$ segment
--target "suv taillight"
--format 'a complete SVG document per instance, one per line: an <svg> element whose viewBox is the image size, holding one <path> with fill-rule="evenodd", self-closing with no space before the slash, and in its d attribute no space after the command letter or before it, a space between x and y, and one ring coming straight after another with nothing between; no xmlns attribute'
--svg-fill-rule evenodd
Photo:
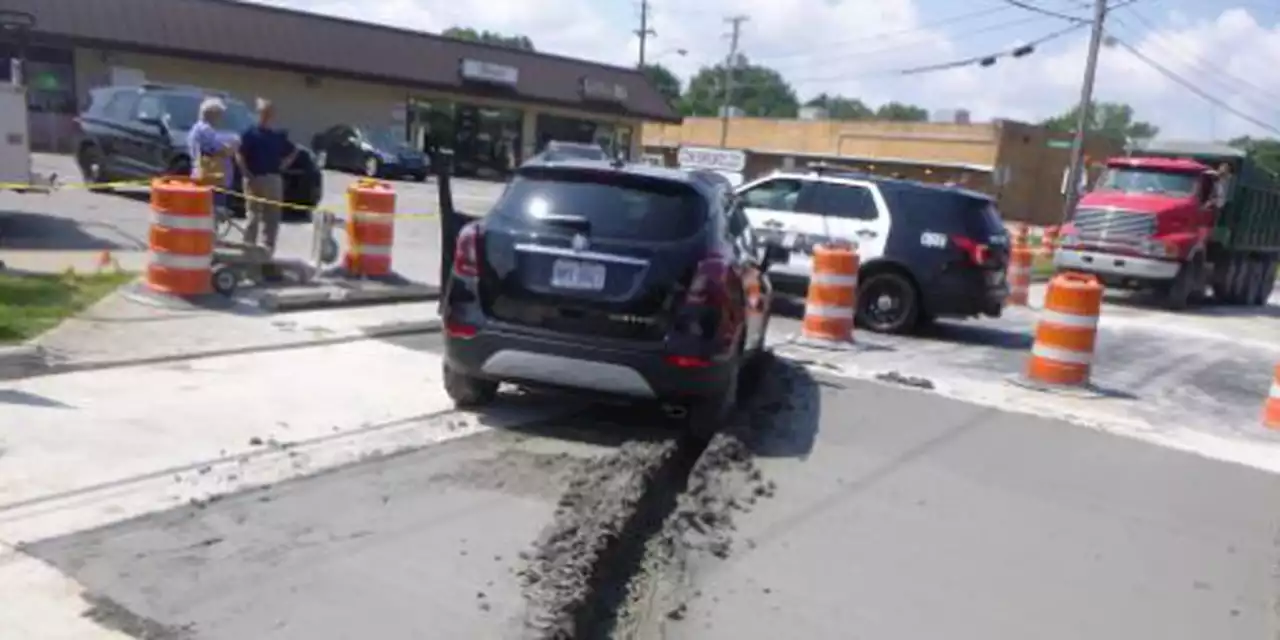
<svg viewBox="0 0 1280 640"><path fill-rule="evenodd" d="M992 254L990 248L985 244L979 243L966 236L955 235L950 237L954 245L962 251L973 266L984 267L992 266Z"/></svg>
<svg viewBox="0 0 1280 640"><path fill-rule="evenodd" d="M478 221L469 223L460 230L455 247L453 262L453 274L460 277L475 277L479 275L478 249L478 243L481 233Z"/></svg>
<svg viewBox="0 0 1280 640"><path fill-rule="evenodd" d="M727 291L726 278L728 274L728 263L723 257L717 254L712 254L699 261L686 296L686 304L695 305L713 305L719 302Z"/></svg>

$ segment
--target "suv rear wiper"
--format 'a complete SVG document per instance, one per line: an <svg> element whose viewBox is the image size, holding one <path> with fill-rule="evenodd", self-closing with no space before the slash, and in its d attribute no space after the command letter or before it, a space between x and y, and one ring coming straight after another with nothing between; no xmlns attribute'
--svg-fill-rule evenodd
<svg viewBox="0 0 1280 640"><path fill-rule="evenodd" d="M589 231L591 227L591 223L590 219L583 216L559 214L546 214L537 216L538 220L549 224L568 227L584 231Z"/></svg>

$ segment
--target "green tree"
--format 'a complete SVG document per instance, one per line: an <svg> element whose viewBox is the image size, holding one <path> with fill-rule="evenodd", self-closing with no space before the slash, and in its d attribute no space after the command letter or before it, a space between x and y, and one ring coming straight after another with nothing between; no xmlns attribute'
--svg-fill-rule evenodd
<svg viewBox="0 0 1280 640"><path fill-rule="evenodd" d="M927 110L921 107L902 103L894 101L885 104L876 109L875 118L879 120L910 122L927 122L929 118L929 114Z"/></svg>
<svg viewBox="0 0 1280 640"><path fill-rule="evenodd" d="M1229 145L1243 150L1251 154L1259 165L1273 175L1280 175L1280 141L1269 138L1252 138L1248 136L1243 136L1229 141Z"/></svg>
<svg viewBox="0 0 1280 640"><path fill-rule="evenodd" d="M770 68L751 64L742 56L733 70L734 85L732 105L742 110L748 117L795 118L800 104L794 90L778 72ZM689 82L682 108L685 116L715 116L719 114L724 96L724 64L703 68Z"/></svg>
<svg viewBox="0 0 1280 640"><path fill-rule="evenodd" d="M1145 139L1154 137L1159 133L1159 128L1147 122L1135 120L1133 108L1124 103L1096 102L1092 104L1089 130L1118 139ZM1044 121L1040 124L1052 131L1063 133L1074 133L1079 115L1078 106L1062 114Z"/></svg>
<svg viewBox="0 0 1280 640"><path fill-rule="evenodd" d="M497 32L485 31L479 31L473 28L456 26L446 29L442 34L443 36L457 39L496 45L517 49L531 51L536 49L528 36L519 35L507 36Z"/></svg>
<svg viewBox="0 0 1280 640"><path fill-rule="evenodd" d="M826 110L829 118L833 120L868 120L874 118L875 112L861 100L837 95L830 95L824 92L806 102L805 107L820 107Z"/></svg>
<svg viewBox="0 0 1280 640"><path fill-rule="evenodd" d="M644 64L641 69L650 82L667 100L672 107L678 107L681 99L681 83L677 76L668 68L660 64Z"/></svg>

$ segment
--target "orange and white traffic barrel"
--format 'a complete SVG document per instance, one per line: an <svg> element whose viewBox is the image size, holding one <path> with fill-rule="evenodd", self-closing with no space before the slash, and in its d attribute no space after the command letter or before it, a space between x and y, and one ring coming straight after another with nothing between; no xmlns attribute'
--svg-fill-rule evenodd
<svg viewBox="0 0 1280 640"><path fill-rule="evenodd" d="M1039 254L1043 257L1052 257L1058 244L1059 233L1060 229L1057 225L1045 227L1042 231L1041 238L1041 243L1039 249Z"/></svg>
<svg viewBox="0 0 1280 640"><path fill-rule="evenodd" d="M149 233L149 256L145 281L147 287L154 291L173 295L188 296L208 294L212 292L211 269L215 241L214 202L212 189L185 178L161 177L151 182L151 196L152 218Z"/></svg>
<svg viewBox="0 0 1280 640"><path fill-rule="evenodd" d="M1269 389L1268 398L1264 404L1263 419L1263 423L1267 428L1275 430L1280 430L1280 365L1276 365L1273 374L1273 379Z"/></svg>
<svg viewBox="0 0 1280 640"><path fill-rule="evenodd" d="M1026 244L1024 235L1022 242L1015 242L1010 254L1010 260L1007 270L1006 278L1009 286L1009 294L1007 300L1008 305L1027 306L1028 302L1032 276L1032 265L1034 254L1031 248Z"/></svg>
<svg viewBox="0 0 1280 640"><path fill-rule="evenodd" d="M853 329L857 306L857 277L860 261L855 247L847 245L819 245L814 247L812 265L801 335L807 341L835 344L853 343Z"/></svg>
<svg viewBox="0 0 1280 640"><path fill-rule="evenodd" d="M1104 288L1095 276L1068 272L1056 276L1049 282L1043 309L1039 315L1026 376L1030 382L1047 385L1081 387L1089 383L1096 342L1097 330Z"/></svg>
<svg viewBox="0 0 1280 640"><path fill-rule="evenodd" d="M344 259L345 270L351 275L380 277L391 275L396 196L389 182L363 179L348 187L348 217L346 225L348 240L348 249Z"/></svg>

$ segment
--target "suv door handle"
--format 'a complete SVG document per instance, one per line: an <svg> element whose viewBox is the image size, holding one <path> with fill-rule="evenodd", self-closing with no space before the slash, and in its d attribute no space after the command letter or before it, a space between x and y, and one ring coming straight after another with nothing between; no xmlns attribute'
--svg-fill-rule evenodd
<svg viewBox="0 0 1280 640"><path fill-rule="evenodd" d="M863 237L877 237L878 233L874 231L863 229L865 230L860 230L856 232L856 235Z"/></svg>

